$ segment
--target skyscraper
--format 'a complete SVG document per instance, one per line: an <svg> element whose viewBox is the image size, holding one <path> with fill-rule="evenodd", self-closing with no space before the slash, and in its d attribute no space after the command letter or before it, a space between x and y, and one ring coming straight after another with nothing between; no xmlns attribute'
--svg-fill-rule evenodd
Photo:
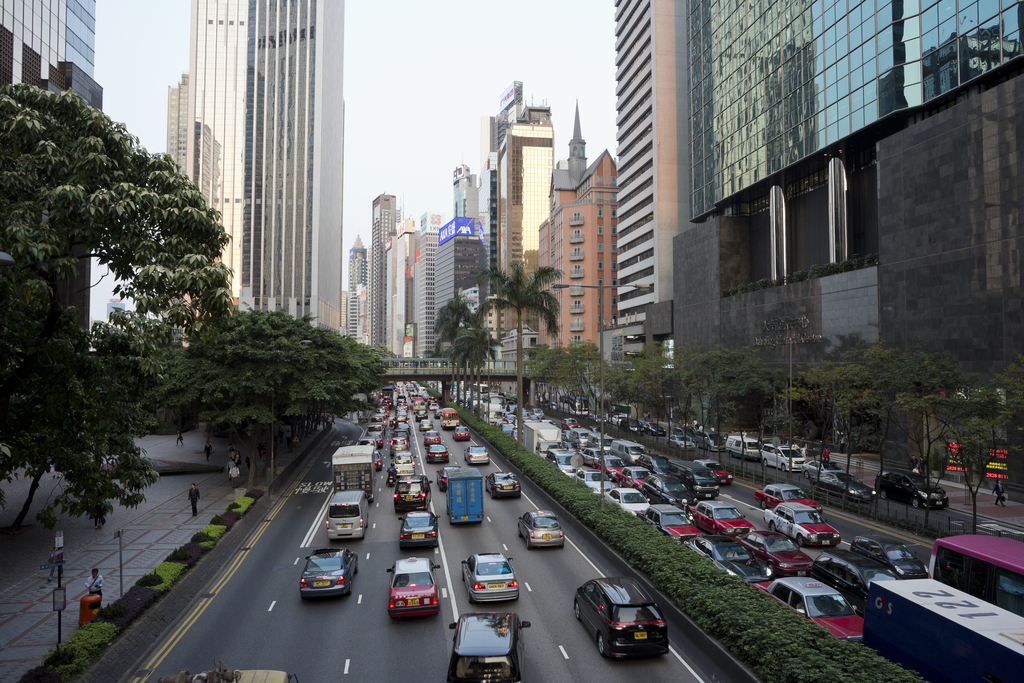
<svg viewBox="0 0 1024 683"><path fill-rule="evenodd" d="M392 239L391 260L394 269L389 279L390 297L389 318L388 322L389 338L388 343L390 350L398 356L403 356L405 352L405 340L408 325L415 325L415 281L414 277L416 252L419 243L416 221L412 219L406 219L399 224L396 236Z"/></svg>
<svg viewBox="0 0 1024 683"><path fill-rule="evenodd" d="M553 165L553 131L550 108L545 106L526 106L516 120L508 124L498 154L498 172L499 194L498 212L499 266L506 270L511 263L523 261L529 269L537 267L538 230L541 223L548 217L550 182Z"/></svg>
<svg viewBox="0 0 1024 683"><path fill-rule="evenodd" d="M368 324L370 328L370 343L374 345L387 342L387 322L386 318L387 302L386 272L387 268L385 247L387 239L394 235L397 216L397 205L395 195L381 194L373 200L370 254L370 274Z"/></svg>
<svg viewBox="0 0 1024 683"><path fill-rule="evenodd" d="M167 127L166 153L172 156L178 164L182 173L186 173L187 165L189 130L188 106L189 74L182 74L180 82L177 86L168 86Z"/></svg>
<svg viewBox="0 0 1024 683"><path fill-rule="evenodd" d="M348 291L350 296L348 308L348 335L357 337L358 315L358 293L361 288L365 288L368 283L369 271L367 257L367 250L363 244L358 234L349 253L349 274Z"/></svg>
<svg viewBox="0 0 1024 683"><path fill-rule="evenodd" d="M444 222L442 213L427 212L421 215L419 227L419 243L416 255L415 277L417 334L416 349L416 357L430 357L435 342L434 325L436 315L435 298L436 285L435 280L436 251L438 242L438 232Z"/></svg>
<svg viewBox="0 0 1024 683"><path fill-rule="evenodd" d="M440 309L459 292L470 288L477 284L477 278L482 268L487 267L486 258L485 237L479 217L477 176L470 173L469 166L461 165L455 169L453 180L453 201L455 217L439 230L436 256L435 277L436 290L434 304L436 309Z"/></svg>

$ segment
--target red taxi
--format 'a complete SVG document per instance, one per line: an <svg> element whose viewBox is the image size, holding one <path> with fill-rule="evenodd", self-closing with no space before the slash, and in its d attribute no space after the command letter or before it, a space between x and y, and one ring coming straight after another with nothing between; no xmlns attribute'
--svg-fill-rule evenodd
<svg viewBox="0 0 1024 683"><path fill-rule="evenodd" d="M822 506L814 500L801 488L790 484L772 484L755 491L755 498L763 510L772 509L780 503L800 503L821 512Z"/></svg>
<svg viewBox="0 0 1024 683"><path fill-rule="evenodd" d="M697 504L693 512L694 525L702 531L709 534L719 534L732 537L744 536L750 531L754 530L754 525L747 521L735 506L725 501L707 500Z"/></svg>
<svg viewBox="0 0 1024 683"><path fill-rule="evenodd" d="M467 427L463 426L459 426L454 429L453 439L456 441L467 441L471 439L470 431Z"/></svg>
<svg viewBox="0 0 1024 683"><path fill-rule="evenodd" d="M389 585L388 606L388 616L393 617L439 614L440 606L436 579L434 571L440 565L434 565L427 559L414 557L396 561L394 565L386 571L392 575Z"/></svg>

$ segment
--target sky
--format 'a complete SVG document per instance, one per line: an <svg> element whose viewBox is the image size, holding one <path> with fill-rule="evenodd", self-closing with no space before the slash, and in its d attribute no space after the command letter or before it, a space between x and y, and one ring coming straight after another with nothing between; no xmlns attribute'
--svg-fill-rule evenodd
<svg viewBox="0 0 1024 683"><path fill-rule="evenodd" d="M348 0L346 4L343 88L346 103L345 131L343 243L346 255L357 234L369 245L372 199L382 193L397 195L404 216L417 218L426 211L438 211L452 218L452 172L464 162L475 175L480 164L480 118L497 114L499 97L513 81L523 81L524 103L551 106L555 134L555 160L567 158L577 100L588 159L593 161L605 148L615 155L614 5L612 0L520 0L503 4L493 0ZM152 153L166 152L167 92L188 69L191 0L97 0L95 80L104 88L104 112L121 123ZM91 315L102 320L114 285L104 269L94 265Z"/></svg>

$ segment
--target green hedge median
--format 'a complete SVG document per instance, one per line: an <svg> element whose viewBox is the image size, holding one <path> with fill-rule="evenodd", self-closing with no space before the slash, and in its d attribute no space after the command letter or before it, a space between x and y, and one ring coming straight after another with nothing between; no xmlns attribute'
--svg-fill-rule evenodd
<svg viewBox="0 0 1024 683"><path fill-rule="evenodd" d="M635 568L643 573L706 633L719 641L740 661L753 670L765 683L876 683L919 683L922 679L859 643L834 639L826 629L811 622L740 579L717 569L709 560L682 548L678 542L615 506L600 507L600 497L586 487L563 475L555 465L520 448L515 439L475 418L469 411L449 402L448 406L459 410L460 417L512 463Z"/></svg>
<svg viewBox="0 0 1024 683"><path fill-rule="evenodd" d="M59 649L55 648L51 649L43 659L43 665L58 674L62 679L67 680L78 675L84 671L93 658L97 656L118 634L118 628L112 624L102 623L91 623L83 626L72 635Z"/></svg>

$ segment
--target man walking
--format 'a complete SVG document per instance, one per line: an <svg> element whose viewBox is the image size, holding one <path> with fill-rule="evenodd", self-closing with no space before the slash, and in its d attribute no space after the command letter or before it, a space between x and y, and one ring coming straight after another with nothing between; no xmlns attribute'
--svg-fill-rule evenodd
<svg viewBox="0 0 1024 683"><path fill-rule="evenodd" d="M177 431L176 445L179 446L183 446L183 435L180 428Z"/></svg>
<svg viewBox="0 0 1024 683"><path fill-rule="evenodd" d="M194 482L192 484L188 493L188 497L191 504L192 510L192 516L197 516L197 504L200 497L200 493Z"/></svg>
<svg viewBox="0 0 1024 683"><path fill-rule="evenodd" d="M1003 487L1000 480L997 479L993 487L993 493L996 497L996 504L1005 507L1005 496Z"/></svg>
<svg viewBox="0 0 1024 683"><path fill-rule="evenodd" d="M204 450L206 457L207 462L209 462L212 451L212 447L208 440L204 446Z"/></svg>

